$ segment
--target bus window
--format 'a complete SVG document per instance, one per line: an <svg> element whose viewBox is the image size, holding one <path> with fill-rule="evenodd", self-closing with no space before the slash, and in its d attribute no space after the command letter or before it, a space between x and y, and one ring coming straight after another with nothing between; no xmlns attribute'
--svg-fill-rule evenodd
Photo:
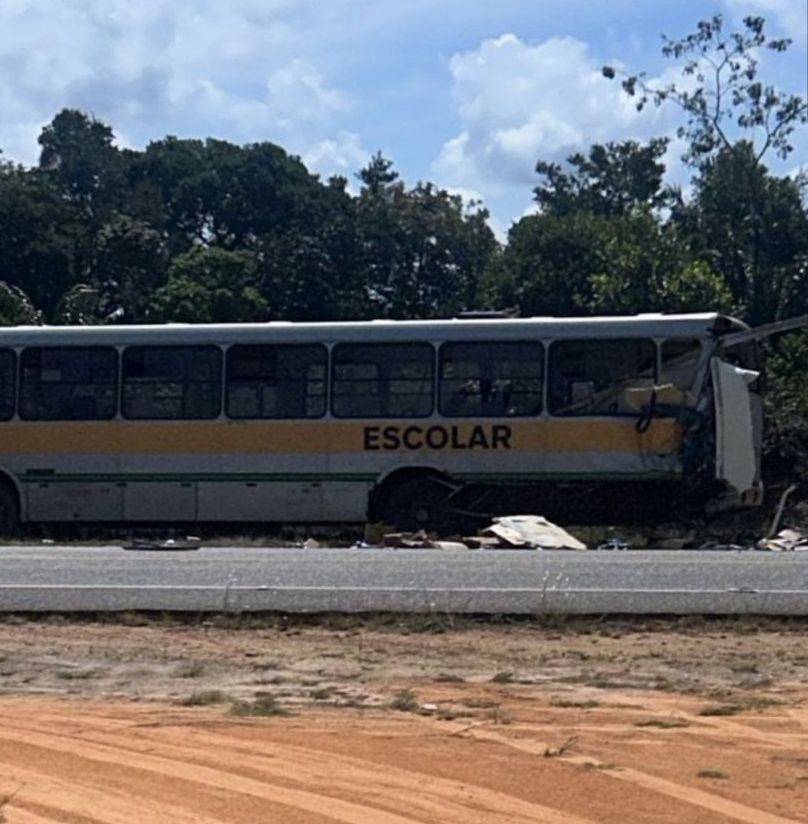
<svg viewBox="0 0 808 824"><path fill-rule="evenodd" d="M696 339L682 338L664 340L661 346L661 370L659 382L660 386L670 384L683 392L692 392L694 388L694 382L701 364L702 348L700 341Z"/></svg>
<svg viewBox="0 0 808 824"><path fill-rule="evenodd" d="M20 417L26 420L105 420L115 417L117 404L118 352L111 347L32 347L24 350L21 356Z"/></svg>
<svg viewBox="0 0 808 824"><path fill-rule="evenodd" d="M472 343L446 343L440 349L440 413L449 417L524 416L539 414L542 410L544 347L538 342L476 342Z"/></svg>
<svg viewBox="0 0 808 824"><path fill-rule="evenodd" d="M233 345L227 350L226 407L228 416L239 419L260 418L318 418L325 414L327 351L323 345Z"/></svg>
<svg viewBox="0 0 808 824"><path fill-rule="evenodd" d="M653 341L645 339L630 339L590 340L560 340L551 344L549 358L548 407L552 415L563 416L610 415L636 415L636 410L629 401L628 390L654 386L656 371L656 348Z"/></svg>
<svg viewBox="0 0 808 824"><path fill-rule="evenodd" d="M8 420L13 417L15 406L16 362L16 357L14 351L10 349L0 349L0 420Z"/></svg>
<svg viewBox="0 0 808 824"><path fill-rule="evenodd" d="M342 344L335 346L332 355L332 411L335 416L350 418L373 417L425 417L432 413L434 402L434 348L428 343L409 344Z"/></svg>
<svg viewBox="0 0 808 824"><path fill-rule="evenodd" d="M134 346L126 348L123 357L122 398L122 412L127 419L209 419L218 417L221 405L221 349L213 346Z"/></svg>

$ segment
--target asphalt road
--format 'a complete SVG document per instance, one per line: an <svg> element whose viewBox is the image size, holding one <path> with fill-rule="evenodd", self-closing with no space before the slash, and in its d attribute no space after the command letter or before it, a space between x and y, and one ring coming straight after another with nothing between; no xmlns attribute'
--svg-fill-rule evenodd
<svg viewBox="0 0 808 824"><path fill-rule="evenodd" d="M757 614L808 615L808 553L653 551L604 552L470 551L212 547L188 552L126 551L119 547L0 546L0 611L94 611L141 610L340 612L384 611L535 614L554 612L573 614L616 613L657 614Z"/></svg>

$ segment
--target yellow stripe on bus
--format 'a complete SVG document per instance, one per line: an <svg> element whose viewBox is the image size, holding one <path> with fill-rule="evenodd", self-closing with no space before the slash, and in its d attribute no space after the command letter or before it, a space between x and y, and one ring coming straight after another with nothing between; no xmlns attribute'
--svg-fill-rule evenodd
<svg viewBox="0 0 808 824"><path fill-rule="evenodd" d="M413 420L393 421L280 421L138 422L120 421L98 422L15 422L0 424L0 454L74 454L256 454L273 453L294 454L341 454L390 449L412 453L435 453L475 452L490 448L506 449L510 452L570 453L583 452L670 454L678 450L682 441L682 428L675 420L654 420L644 434L637 433L635 419L611 420L507 420L487 421ZM398 434L386 441L383 434L391 428ZM488 433L495 429L498 433L492 440ZM368 429L376 430L372 438L368 437ZM436 429L447 430L445 438Z"/></svg>

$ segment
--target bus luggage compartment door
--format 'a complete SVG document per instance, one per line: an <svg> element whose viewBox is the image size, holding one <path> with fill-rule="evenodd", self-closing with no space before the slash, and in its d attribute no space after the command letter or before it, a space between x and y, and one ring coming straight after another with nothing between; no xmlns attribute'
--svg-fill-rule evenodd
<svg viewBox="0 0 808 824"><path fill-rule="evenodd" d="M726 482L741 498L756 497L759 479L759 473L753 416L753 403L750 386L759 376L758 372L741 368L713 357L711 365L716 427L716 477Z"/></svg>

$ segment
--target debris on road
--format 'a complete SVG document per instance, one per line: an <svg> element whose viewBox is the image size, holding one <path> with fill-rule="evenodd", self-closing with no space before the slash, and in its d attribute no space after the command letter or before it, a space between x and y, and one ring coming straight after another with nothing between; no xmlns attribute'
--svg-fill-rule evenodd
<svg viewBox="0 0 808 824"><path fill-rule="evenodd" d="M587 550L587 546L563 529L540 516L530 515L520 515L495 518L494 523L482 530L480 534L484 537L496 537L509 548L556 549Z"/></svg>
<svg viewBox="0 0 808 824"><path fill-rule="evenodd" d="M612 537L597 546L595 550L606 551L622 551L630 549L630 545L620 538L618 537Z"/></svg>
<svg viewBox="0 0 808 824"><path fill-rule="evenodd" d="M790 529L783 529L776 536L763 538L755 546L756 549L769 551L808 551L808 537L796 530Z"/></svg>
<svg viewBox="0 0 808 824"><path fill-rule="evenodd" d="M562 549L587 550L587 546L562 528L539 516L529 515L495 517L492 523L474 536L458 537L443 539L422 530L415 533L401 532L389 532L381 536L377 546L392 548L453 550L476 549ZM366 542L357 542L355 546L370 547L375 545Z"/></svg>
<svg viewBox="0 0 808 824"><path fill-rule="evenodd" d="M381 540L380 545L384 547L395 548L435 548L435 541L425 531L421 530L415 533L399 532L388 533L384 535Z"/></svg>
<svg viewBox="0 0 808 824"><path fill-rule="evenodd" d="M189 551L201 549L201 538L193 536L188 536L184 539L176 540L170 538L162 541L146 539L133 539L130 543L121 545L124 550L147 551Z"/></svg>

